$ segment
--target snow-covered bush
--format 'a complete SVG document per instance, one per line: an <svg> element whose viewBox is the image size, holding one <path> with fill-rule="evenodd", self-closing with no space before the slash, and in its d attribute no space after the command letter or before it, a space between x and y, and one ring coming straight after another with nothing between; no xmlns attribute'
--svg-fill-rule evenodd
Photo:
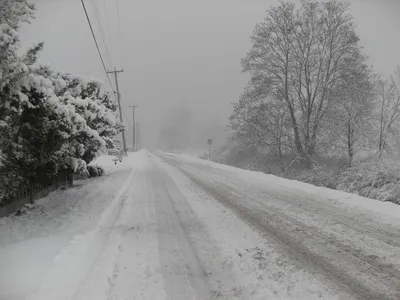
<svg viewBox="0 0 400 300"><path fill-rule="evenodd" d="M57 96L59 97L64 105L69 107L84 119L89 130L78 135L75 140L80 141L80 144L77 146L75 154L88 163L94 159L99 151L108 148L114 148L112 137L116 135L121 131L123 127L121 123L117 121L116 116L117 104L110 92L104 90L101 83L95 80L88 80L80 76L75 76L68 74L56 73L57 79L52 80L56 82L63 82L64 87L56 91ZM85 145L83 149L81 145Z"/></svg>
<svg viewBox="0 0 400 300"><path fill-rule="evenodd" d="M336 189L339 181L340 171L336 169L327 168L322 166L316 166L311 170L307 169L303 170L295 170L285 175L285 177L312 184L318 186L329 187L327 188Z"/></svg>
<svg viewBox="0 0 400 300"><path fill-rule="evenodd" d="M89 177L96 177L104 175L105 171L103 167L96 165L88 165L87 168L88 174L89 172Z"/></svg>
<svg viewBox="0 0 400 300"><path fill-rule="evenodd" d="M21 141L15 136L18 129L18 119L21 112L21 106L26 99L15 86L16 82L22 77L27 75L29 70L22 57L18 56L19 44L19 36L18 31L21 23L28 22L33 15L33 6L28 4L23 0L5 0L0 2L0 142L0 205L3 201L7 201L17 192L18 186L24 182L23 176L14 168L9 169L11 164L8 159L9 153L15 153L16 156L20 155L18 142Z"/></svg>
<svg viewBox="0 0 400 300"><path fill-rule="evenodd" d="M367 197L384 201L388 201L400 204L400 163L395 161L373 160L362 163L347 170L341 174L337 185L337 189Z"/></svg>
<svg viewBox="0 0 400 300"><path fill-rule="evenodd" d="M356 194L362 196L383 201L389 201L395 203L400 204L400 163L393 161L387 161L376 159L371 159L358 164L350 168L343 169L323 166L318 166L310 170L305 170L293 172L284 176L286 177L319 186L321 186Z"/></svg>
<svg viewBox="0 0 400 300"><path fill-rule="evenodd" d="M49 66L36 63L43 46L42 42L21 55L18 30L21 22L27 22L33 15L34 7L29 5L23 0L6 0L0 2L0 162L0 202L13 196L15 190L22 183L36 182L51 184L61 170L70 170L88 176L87 164L93 160L98 152L107 148L113 148L112 137L120 132L122 125L116 119L117 105L110 92L106 91L101 83L92 79L88 80L80 76L56 72Z"/></svg>

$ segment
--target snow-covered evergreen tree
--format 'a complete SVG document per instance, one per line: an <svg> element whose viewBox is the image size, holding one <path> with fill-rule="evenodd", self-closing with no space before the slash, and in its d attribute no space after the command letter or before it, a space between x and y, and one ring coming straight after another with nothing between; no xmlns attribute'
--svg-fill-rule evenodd
<svg viewBox="0 0 400 300"><path fill-rule="evenodd" d="M34 7L28 4L23 0L4 0L0 2L0 200L16 190L23 180L15 168L8 168L9 162L6 154L14 151L17 156L19 152L18 140L15 140L15 132L17 129L18 118L22 110L21 106L26 98L21 93L15 86L16 82L21 78L27 75L29 69L17 52L20 48L18 31L22 22L28 22L33 16Z"/></svg>
<svg viewBox="0 0 400 300"><path fill-rule="evenodd" d="M2 199L9 198L20 184L37 182L50 184L60 170L66 169L78 172L87 172L86 166L97 154L101 149L114 147L111 138L121 130L122 126L116 119L117 105L112 97L112 93L105 90L100 82L92 79L88 80L80 76L56 72L49 66L37 63L38 56L43 47L43 43L34 46L23 55L19 55L20 50L18 30L21 23L33 17L33 8L24 1L6 1L0 2L0 151L0 204Z"/></svg>

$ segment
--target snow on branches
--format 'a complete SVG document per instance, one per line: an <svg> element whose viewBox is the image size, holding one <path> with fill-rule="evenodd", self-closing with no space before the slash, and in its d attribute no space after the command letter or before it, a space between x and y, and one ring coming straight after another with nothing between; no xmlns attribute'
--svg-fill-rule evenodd
<svg viewBox="0 0 400 300"><path fill-rule="evenodd" d="M93 160L100 150L113 147L112 138L122 130L122 124L116 120L117 105L111 92L105 90L101 82L71 74L56 72L48 65L42 65L37 62L38 56L43 47L43 43L39 43L22 55L19 54L20 50L18 30L21 22L28 22L33 16L34 7L21 0L5 0L0 3L0 160L0 190L5 183L4 177L13 172L13 178L19 177L23 181L37 181L50 180L61 169L68 168L76 172L86 173L86 164Z"/></svg>

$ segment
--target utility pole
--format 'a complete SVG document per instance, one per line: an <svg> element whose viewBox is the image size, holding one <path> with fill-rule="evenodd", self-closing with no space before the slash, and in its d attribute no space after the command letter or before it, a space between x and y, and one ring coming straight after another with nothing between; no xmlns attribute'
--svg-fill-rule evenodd
<svg viewBox="0 0 400 300"><path fill-rule="evenodd" d="M133 105L128 106L132 108L132 109L133 129L132 133L133 135L133 150L136 151L136 136L135 131L136 131L135 114L135 108L139 106Z"/></svg>
<svg viewBox="0 0 400 300"><path fill-rule="evenodd" d="M115 78L116 86L117 98L119 110L120 122L123 123L122 114L122 110L121 106L119 89L118 80L118 74L123 72L123 70L116 70L115 66L114 68L114 71L107 71L107 73L111 73L114 74ZM124 130L124 128L122 131L123 148L123 152L127 155L126 142Z"/></svg>
<svg viewBox="0 0 400 300"><path fill-rule="evenodd" d="M139 149L141 148L141 132L139 127L139 123L138 125L138 143L140 148Z"/></svg>
<svg viewBox="0 0 400 300"><path fill-rule="evenodd" d="M140 148L140 133L139 126L139 122L136 122L136 134L137 146L137 150L141 149Z"/></svg>

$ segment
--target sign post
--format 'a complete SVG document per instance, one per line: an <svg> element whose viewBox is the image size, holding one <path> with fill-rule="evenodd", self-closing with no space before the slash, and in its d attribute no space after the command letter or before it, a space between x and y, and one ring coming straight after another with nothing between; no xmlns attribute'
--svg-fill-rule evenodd
<svg viewBox="0 0 400 300"><path fill-rule="evenodd" d="M208 139L207 142L209 147L208 160L210 160L210 152L212 143L212 139Z"/></svg>

